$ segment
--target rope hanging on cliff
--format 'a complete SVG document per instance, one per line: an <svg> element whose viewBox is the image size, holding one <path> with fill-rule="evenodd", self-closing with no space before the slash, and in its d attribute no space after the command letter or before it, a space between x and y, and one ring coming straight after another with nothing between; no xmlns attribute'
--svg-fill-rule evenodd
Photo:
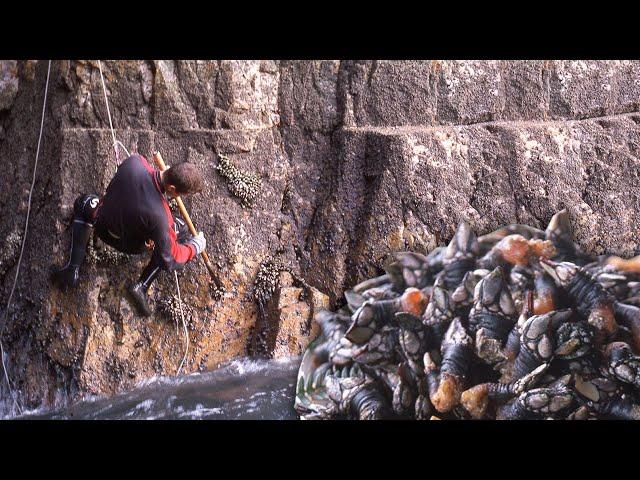
<svg viewBox="0 0 640 480"><path fill-rule="evenodd" d="M46 102L48 94L48 90L50 75L51 60L48 65L42 112L41 120L33 172L31 185L29 193L27 211L21 248L14 279L12 287L4 314L2 325L0 332L0 356L2 360L2 365L4 376L8 386L10 394L16 407L21 414L22 412L21 408L18 403L10 381L4 359L5 354L2 342L2 335L5 329L11 303L16 287L22 260L24 251L29 223L32 200L32 196L34 187L43 131L43 127L46 109Z"/></svg>
<svg viewBox="0 0 640 480"><path fill-rule="evenodd" d="M130 156L129 152L126 148L121 142L116 139L115 131L113 127L110 111L106 88L100 59L98 63L101 80L102 87L107 111L108 119L112 137L114 150L116 158L117 166L120 162L118 151L118 145L122 148L128 156Z"/></svg>
<svg viewBox="0 0 640 480"><path fill-rule="evenodd" d="M176 375L179 375L182 369L184 363L187 357L190 342L189 337L187 326L185 321L183 312L181 295L180 290L177 273L175 270L174 273L177 290L178 301L181 318L182 323L185 334L186 343L186 347L185 352L177 371Z"/></svg>

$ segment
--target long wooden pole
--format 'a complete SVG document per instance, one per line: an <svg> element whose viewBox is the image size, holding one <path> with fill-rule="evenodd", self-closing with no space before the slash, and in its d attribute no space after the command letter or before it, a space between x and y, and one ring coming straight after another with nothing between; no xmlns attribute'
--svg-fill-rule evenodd
<svg viewBox="0 0 640 480"><path fill-rule="evenodd" d="M198 233L195 228L180 196L175 197L181 214L185 220L192 235L196 236ZM217 287L221 290L222 286L218 279L213 266L211 263L206 251L202 251L201 256L209 272ZM153 154L153 161L161 172L167 169L166 165L159 151Z"/></svg>

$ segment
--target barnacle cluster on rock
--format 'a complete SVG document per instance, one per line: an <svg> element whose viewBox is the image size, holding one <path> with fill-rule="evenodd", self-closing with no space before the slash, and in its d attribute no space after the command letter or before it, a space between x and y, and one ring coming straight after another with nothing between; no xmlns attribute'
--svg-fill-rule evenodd
<svg viewBox="0 0 640 480"><path fill-rule="evenodd" d="M2 251L0 253L0 272L4 272L11 260L17 257L21 247L22 240L22 236L18 229L14 229L6 237Z"/></svg>
<svg viewBox="0 0 640 480"><path fill-rule="evenodd" d="M260 192L261 184L260 176L256 173L248 172L238 169L225 155L219 154L219 164L215 167L217 171L225 180L228 188L232 195L240 199L242 207L247 208L251 208Z"/></svg>
<svg viewBox="0 0 640 480"><path fill-rule="evenodd" d="M87 245L86 256L87 263L91 265L122 265L130 262L130 256L111 247L105 243L100 241L93 235Z"/></svg>
<svg viewBox="0 0 640 480"><path fill-rule="evenodd" d="M278 284L280 272L284 270L284 266L276 259L268 256L260 265L255 279L253 292L254 298L263 309L275 291Z"/></svg>
<svg viewBox="0 0 640 480"><path fill-rule="evenodd" d="M274 294L280 282L280 272L287 270L280 260L269 255L260 265L254 281L253 296L258 305L259 319L251 335L254 339L252 350L251 354L258 355L264 355L269 353L268 339L276 326L269 322L267 311L267 305Z"/></svg>
<svg viewBox="0 0 640 480"><path fill-rule="evenodd" d="M225 292L224 286L218 287L214 282L210 282L210 286L209 289L211 298L216 301L220 300L223 296L224 296Z"/></svg>
<svg viewBox="0 0 640 480"><path fill-rule="evenodd" d="M284 214L291 210L291 204L293 196L293 192L291 186L289 182L286 183L282 196L281 210Z"/></svg>
<svg viewBox="0 0 640 480"><path fill-rule="evenodd" d="M640 419L640 257L627 260L610 256L597 257L584 252L573 242L568 213L564 210L554 215L545 231L521 224L510 225L478 238L467 223L462 221L448 247L438 247L427 255L411 252L395 253L385 267L386 274L362 282L344 294L347 305L335 312L321 311L314 317L322 332L305 352L298 373L295 407L302 419L326 418L503 419Z"/></svg>
<svg viewBox="0 0 640 480"><path fill-rule="evenodd" d="M159 300L158 305L159 311L170 319L174 323L179 324L182 322L180 306L182 304L182 310L187 327L191 330L195 329L194 309L190 305L183 301L181 303L177 295L169 295Z"/></svg>

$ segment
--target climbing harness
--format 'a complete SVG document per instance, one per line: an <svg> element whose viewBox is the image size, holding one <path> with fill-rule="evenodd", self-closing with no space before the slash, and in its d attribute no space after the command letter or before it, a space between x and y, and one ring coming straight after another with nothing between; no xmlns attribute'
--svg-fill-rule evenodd
<svg viewBox="0 0 640 480"><path fill-rule="evenodd" d="M51 60L49 60L48 65L42 113L38 140L34 165L31 185L29 193L27 211L21 248L13 283L5 311L1 329L0 330L0 356L2 360L2 367L9 391L13 401L19 413L22 413L22 410L13 391L5 363L5 354L2 342L2 335L5 329L11 303L16 287L22 260L24 251L29 223L33 192L35 183L37 167L41 144L46 107L50 74Z"/></svg>

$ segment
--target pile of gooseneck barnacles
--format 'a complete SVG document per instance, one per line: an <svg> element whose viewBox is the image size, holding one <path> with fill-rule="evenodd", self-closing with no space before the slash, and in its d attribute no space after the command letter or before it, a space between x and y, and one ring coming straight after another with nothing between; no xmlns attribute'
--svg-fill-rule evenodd
<svg viewBox="0 0 640 480"><path fill-rule="evenodd" d="M344 294L347 305L336 312L320 311L315 318L322 331L304 354L298 374L295 407L302 419L331 418L372 419L390 418L449 419L640 419L640 256L627 260L613 256L595 257L584 252L573 242L568 214L564 210L554 215L545 231L522 224L514 224L478 238L464 220L447 247L438 247L427 256L410 252L395 253L385 268L386 274L363 282Z"/></svg>

